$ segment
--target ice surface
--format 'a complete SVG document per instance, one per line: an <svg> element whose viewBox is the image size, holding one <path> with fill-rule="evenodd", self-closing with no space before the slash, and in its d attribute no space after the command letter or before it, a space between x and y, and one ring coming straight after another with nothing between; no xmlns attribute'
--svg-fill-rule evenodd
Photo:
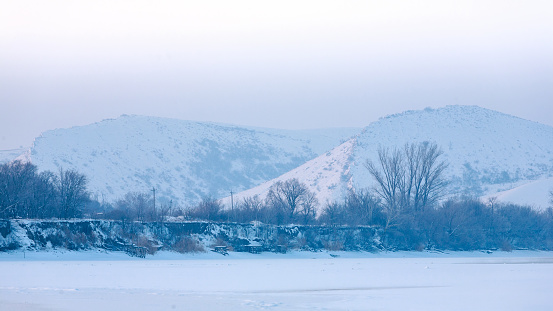
<svg viewBox="0 0 553 311"><path fill-rule="evenodd" d="M0 310L270 310L541 310L553 310L553 302L550 298L553 275L553 252L517 252L508 253L413 253L405 252L376 254L364 253L319 253L299 252L288 254L242 254L232 253L226 257L213 253L194 256L164 253L142 260L129 260L127 256L114 253L89 252L81 253L26 253L24 259L22 252L0 253Z"/></svg>

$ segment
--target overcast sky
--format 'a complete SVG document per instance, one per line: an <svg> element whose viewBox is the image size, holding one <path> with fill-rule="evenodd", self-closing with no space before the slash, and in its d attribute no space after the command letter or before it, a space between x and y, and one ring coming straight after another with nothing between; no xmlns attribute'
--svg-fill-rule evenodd
<svg viewBox="0 0 553 311"><path fill-rule="evenodd" d="M553 0L406 1L346 1L257 0L147 1L6 0L0 3L0 150L31 146L34 137L46 130L88 124L126 113L279 128L362 127L385 115L403 111L456 104L477 105L553 126Z"/></svg>

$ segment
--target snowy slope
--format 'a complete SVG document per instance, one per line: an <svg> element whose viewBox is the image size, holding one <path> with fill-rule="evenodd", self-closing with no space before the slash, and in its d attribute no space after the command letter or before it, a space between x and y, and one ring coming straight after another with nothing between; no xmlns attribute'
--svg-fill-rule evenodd
<svg viewBox="0 0 553 311"><path fill-rule="evenodd" d="M234 196L235 201L240 203L244 198L258 195L264 198L268 192L271 185L277 181L284 181L290 179L295 178L306 184L310 190L316 194L319 202L323 205L330 201L337 200L345 195L348 188L352 188L352 179L349 170L354 145L356 140L352 138L334 149L284 174L273 180L264 183L258 186L239 193ZM227 206L231 205L230 197L222 198L222 203Z"/></svg>
<svg viewBox="0 0 553 311"><path fill-rule="evenodd" d="M368 184L366 170L362 164L367 158L374 159L379 145L386 147L401 146L407 142L431 141L437 143L444 152L444 158L450 165L446 175L452 180L451 191L459 194L464 193L480 194L502 188L507 189L512 183L522 180L533 180L543 176L551 176L553 172L553 127L544 125L475 106L449 106L435 110L412 111L384 118L368 126L359 137L355 155L356 164L354 169L357 183Z"/></svg>
<svg viewBox="0 0 553 311"><path fill-rule="evenodd" d="M76 169L89 177L89 187L99 200L113 201L130 191L149 191L155 186L158 199L172 199L185 206L196 203L204 196L224 197L231 190L240 191L250 188L286 172L327 151L358 133L361 129L334 129L295 131L240 127L229 125L186 121L163 118L125 115L113 120L106 120L86 126L48 131L36 139L31 150L31 161L41 170Z"/></svg>
<svg viewBox="0 0 553 311"><path fill-rule="evenodd" d="M323 203L341 196L347 188L361 188L373 186L373 182L364 165L367 159L376 160L378 147L402 147L405 143L429 141L437 143L444 152L444 158L449 164L446 174L451 183L448 190L450 195L470 194L475 195L483 195L509 189L536 179L553 176L553 128L551 127L475 106L447 106L439 109L427 109L420 111L411 111L386 117L369 125L354 139L350 141L352 145L348 148L336 149L329 154L325 154L278 178L238 196L257 194L264 197L269 186L277 181L295 177L309 185L312 190L325 189L318 192L319 202ZM341 184L334 184L328 189L328 180L339 180ZM335 167L328 171L328 163L334 163Z"/></svg>
<svg viewBox="0 0 553 311"><path fill-rule="evenodd" d="M485 197L486 200L491 197L495 197L501 202L512 203L522 205L528 205L538 209L544 209L548 207L553 207L553 203L551 201L550 191L553 191L553 178L547 178L528 182L512 189L491 194Z"/></svg>

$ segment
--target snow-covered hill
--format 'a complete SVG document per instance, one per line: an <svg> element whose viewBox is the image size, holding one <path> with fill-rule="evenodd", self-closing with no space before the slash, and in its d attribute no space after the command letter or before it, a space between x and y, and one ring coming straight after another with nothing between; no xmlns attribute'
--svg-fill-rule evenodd
<svg viewBox="0 0 553 311"><path fill-rule="evenodd" d="M32 162L42 170L75 169L89 177L89 187L99 200L114 201L130 191L148 192L155 187L157 198L173 199L185 206L197 203L204 196L223 197L231 191L241 191L255 186L289 171L342 143L358 133L361 129L332 129L296 131L241 127L229 125L186 121L163 118L126 115L116 119L102 121L91 125L48 131L34 141L30 156Z"/></svg>
<svg viewBox="0 0 553 311"><path fill-rule="evenodd" d="M352 138L328 152L276 178L251 189L241 192L235 195L236 202L239 202L245 198L257 195L262 198L265 198L271 186L276 182L295 178L308 185L309 189L317 195L319 203L325 203L329 201L337 200L347 193L347 190L353 187L352 178L350 172L351 158L356 139ZM222 199L222 203L228 207L231 203L231 197L226 197Z"/></svg>
<svg viewBox="0 0 553 311"><path fill-rule="evenodd" d="M402 147L405 143L428 141L437 143L444 152L444 159L449 162L447 176L451 181L449 194L490 195L517 187L538 179L551 178L553 174L553 128L548 126L474 106L447 106L443 108L407 112L382 118L363 129L336 129L296 131L241 127L229 125L140 116L126 116L85 126L49 131L36 139L30 154L30 160L42 170L53 170L74 168L88 176L90 188L99 200L113 201L130 191L149 191L155 186L159 198L172 199L185 206L195 204L204 196L225 197L232 191L237 192L236 199L257 194L263 197L274 181L296 178L306 183L316 193L321 204L341 198L348 189L370 187L373 182L364 165L367 159L375 159L379 147Z"/></svg>
<svg viewBox="0 0 553 311"><path fill-rule="evenodd" d="M248 191L237 194L236 199L256 194L265 197L268 188L276 181L296 178L304 182L316 193L321 204L340 198L347 189L369 187L373 185L373 181L364 165L368 159L376 161L378 147L401 147L407 143L428 141L437 143L444 152L444 158L449 164L446 174L451 181L448 191L450 195L485 195L507 190L539 178L553 177L553 127L544 125L475 106L447 106L439 109L427 109L419 111L410 111L386 117L369 125L356 137L327 153L277 178Z"/></svg>

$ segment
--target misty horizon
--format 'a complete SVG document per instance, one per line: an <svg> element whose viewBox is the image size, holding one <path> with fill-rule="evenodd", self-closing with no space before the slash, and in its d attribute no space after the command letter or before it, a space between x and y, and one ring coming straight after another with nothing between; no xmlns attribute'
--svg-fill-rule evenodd
<svg viewBox="0 0 553 311"><path fill-rule="evenodd" d="M0 150L30 145L33 139L46 130L89 124L124 114L133 114L261 127L293 129L336 127L363 127L383 116L427 107L436 108L448 105L475 105L553 126L553 58L553 3L536 0L521 3L491 0L456 4L430 0L414 3L395 0L387 3L314 1L301 2L283 1L262 4L244 0L228 3L221 1L194 4L165 0L153 4L143 1L109 3L60 1L54 4L37 1L7 2L0 13L0 98L3 110L0 116Z"/></svg>

